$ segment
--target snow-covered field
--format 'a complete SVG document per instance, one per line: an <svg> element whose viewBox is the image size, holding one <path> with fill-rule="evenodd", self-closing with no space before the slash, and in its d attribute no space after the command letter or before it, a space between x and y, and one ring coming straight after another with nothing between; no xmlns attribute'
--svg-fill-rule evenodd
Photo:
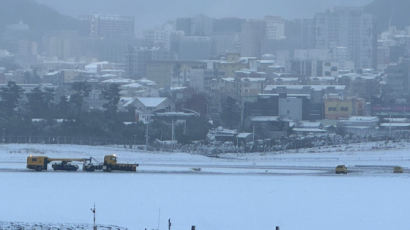
<svg viewBox="0 0 410 230"><path fill-rule="evenodd" d="M92 225L88 224L64 224L42 223L35 223L13 222L0 222L0 230L17 230L15 229L24 230L28 229L33 230L41 230L45 229L56 230L88 230L92 228ZM123 228L118 226L105 226L97 225L98 230L124 230L127 228Z"/></svg>
<svg viewBox="0 0 410 230"><path fill-rule="evenodd" d="M407 230L410 225L409 210L410 174L376 173L355 173L346 175L320 174L305 172L292 175L292 167L299 172L297 167L332 168L339 164L351 166L365 165L378 166L400 165L404 167L410 167L410 145L403 142L387 148L381 143L362 145L342 146L331 148L313 149L296 152L268 154L226 154L221 158L210 158L202 156L178 153L146 153L115 147L62 146L56 145L0 145L0 180L2 181L0 189L0 221L16 221L30 223L91 223L92 217L90 209L95 202L97 209L97 223L124 226L130 229L157 229L167 229L168 217L173 221L172 229L190 229L190 225L196 225L199 230L221 230L232 229L239 230L272 229L279 224L283 230L302 230L383 229ZM72 173L9 171L5 169L24 169L26 156L30 154L65 157L87 157L92 156L102 160L104 154L117 153L120 162L136 162L141 164L140 170L147 173ZM204 166L203 173L182 173L197 165ZM280 166L285 166L283 174L263 174L267 171L281 171ZM206 172L219 172L214 174Z"/></svg>

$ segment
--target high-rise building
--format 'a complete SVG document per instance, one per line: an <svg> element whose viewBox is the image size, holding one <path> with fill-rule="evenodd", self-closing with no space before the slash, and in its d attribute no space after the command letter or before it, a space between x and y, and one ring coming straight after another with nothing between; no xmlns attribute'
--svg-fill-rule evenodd
<svg viewBox="0 0 410 230"><path fill-rule="evenodd" d="M241 56L248 57L260 57L261 55L262 46L262 42L265 36L265 22L260 20L248 20L242 24L241 37Z"/></svg>
<svg viewBox="0 0 410 230"><path fill-rule="evenodd" d="M333 49L337 47L346 47L349 53L349 57L355 64L355 68L373 68L375 64L376 46L376 37L373 16L365 12L360 8L335 8L334 10L316 14L314 19L315 29L315 47L322 49Z"/></svg>
<svg viewBox="0 0 410 230"><path fill-rule="evenodd" d="M212 38L214 42L215 52L216 55L225 55L228 53L240 53L240 44L241 26L245 19L235 18L223 18L219 19L213 19L213 29Z"/></svg>
<svg viewBox="0 0 410 230"><path fill-rule="evenodd" d="M269 40L281 40L286 39L285 32L285 22L281 17L271 16L267 16L264 18L265 24L265 38Z"/></svg>
<svg viewBox="0 0 410 230"><path fill-rule="evenodd" d="M119 38L117 37L126 38L135 38L135 18L128 16L119 16L97 15L90 15L84 19L88 21L89 31L90 36L96 37L111 38Z"/></svg>
<svg viewBox="0 0 410 230"><path fill-rule="evenodd" d="M390 65L385 71L386 77L383 93L383 97L385 101L393 101L397 100L404 99L408 100L410 93L410 59L404 58L406 59L402 59L400 63Z"/></svg>
<svg viewBox="0 0 410 230"><path fill-rule="evenodd" d="M213 30L213 19L209 17L202 15L198 15L198 16L187 18L180 18L176 19L176 23L175 28L178 31L183 31L186 37L187 36L208 36L212 34Z"/></svg>
<svg viewBox="0 0 410 230"><path fill-rule="evenodd" d="M185 36L180 39L178 49L178 59L183 60L197 60L210 59L213 53L213 44L212 40L208 37L202 36Z"/></svg>
<svg viewBox="0 0 410 230"><path fill-rule="evenodd" d="M146 76L147 66L149 62L156 61L160 61L171 60L172 58L169 51L159 47L153 47L151 48L134 46L129 45L126 57L126 70L128 77L138 79Z"/></svg>
<svg viewBox="0 0 410 230"><path fill-rule="evenodd" d="M188 35L192 35L192 18L179 18L177 19L176 20L176 26L175 26L177 31L183 31L185 35L190 36Z"/></svg>

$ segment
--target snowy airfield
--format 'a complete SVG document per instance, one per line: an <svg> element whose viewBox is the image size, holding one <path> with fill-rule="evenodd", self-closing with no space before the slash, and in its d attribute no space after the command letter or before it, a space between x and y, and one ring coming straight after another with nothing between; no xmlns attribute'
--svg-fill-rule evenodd
<svg viewBox="0 0 410 230"><path fill-rule="evenodd" d="M0 221L15 221L33 223L71 223L86 224L92 221L91 208L95 202L97 209L97 222L101 224L124 226L130 229L167 229L168 217L173 221L172 229L190 229L190 225L196 225L198 230L223 230L232 229L239 230L272 229L279 224L283 230L395 229L395 230L408 229L410 225L410 173L406 170L404 174L392 174L392 167L398 165L410 169L410 143L398 143L386 145L382 143L371 143L276 153L242 154L225 154L218 158L211 158L199 155L176 153L146 153L119 147L99 147L56 145L0 145L0 179L3 183L0 187ZM33 172L25 170L25 162L28 155L45 155L51 157L93 157L102 161L104 154L117 153L119 162L130 163L135 162L141 165L136 173L98 173ZM347 175L334 175L334 166L344 164L355 171ZM191 168L201 168L201 172L195 172Z"/></svg>

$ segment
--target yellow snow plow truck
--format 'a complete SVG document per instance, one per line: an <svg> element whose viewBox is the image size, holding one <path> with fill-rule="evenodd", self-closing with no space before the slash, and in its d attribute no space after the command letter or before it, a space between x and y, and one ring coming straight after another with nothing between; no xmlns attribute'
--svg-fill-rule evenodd
<svg viewBox="0 0 410 230"><path fill-rule="evenodd" d="M92 172L92 171L101 170L108 172L115 171L130 171L135 172L139 164L125 164L117 163L117 158L115 154L111 155L106 155L104 158L104 163L94 163L97 161L93 158L50 158L46 156L31 156L27 157L27 168L38 171L46 171L48 168L48 164L52 162L56 162L51 167L56 171L77 171L79 166L71 163L76 162L83 163L83 171Z"/></svg>

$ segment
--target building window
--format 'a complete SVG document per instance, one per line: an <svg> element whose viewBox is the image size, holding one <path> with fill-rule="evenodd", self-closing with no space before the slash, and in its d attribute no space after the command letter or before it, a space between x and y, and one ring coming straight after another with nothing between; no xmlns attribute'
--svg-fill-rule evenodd
<svg viewBox="0 0 410 230"><path fill-rule="evenodd" d="M343 112L349 111L349 108L347 107L341 107L341 111L345 111Z"/></svg>
<svg viewBox="0 0 410 230"><path fill-rule="evenodd" d="M328 107L328 111L330 112L333 111L337 111L337 108L335 107Z"/></svg>

